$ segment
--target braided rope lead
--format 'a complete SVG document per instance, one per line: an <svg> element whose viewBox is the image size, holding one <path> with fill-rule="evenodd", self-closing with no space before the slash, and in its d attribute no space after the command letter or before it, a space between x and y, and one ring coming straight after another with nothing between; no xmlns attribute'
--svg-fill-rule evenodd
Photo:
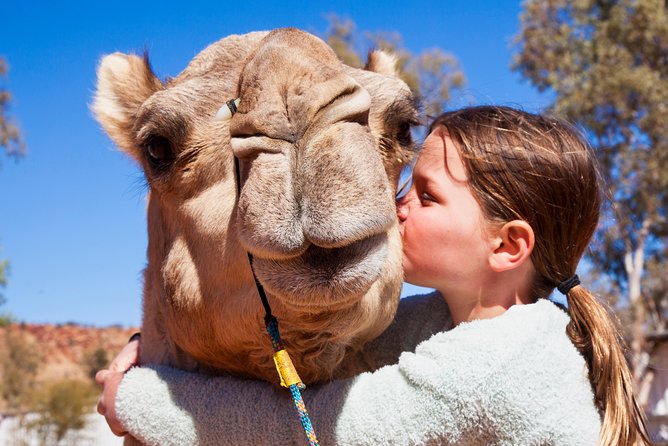
<svg viewBox="0 0 668 446"><path fill-rule="evenodd" d="M292 395L293 401L298 413L301 423L306 435L309 446L315 446L319 445L315 432L311 423L310 418L302 398L300 390L297 384L292 384L289 388Z"/></svg>
<svg viewBox="0 0 668 446"><path fill-rule="evenodd" d="M280 337L277 320L272 316L268 316L266 322L267 331L271 339L272 345L274 352L273 358L281 381L281 386L288 388L292 396L293 402L299 416L300 421L304 430L309 446L318 446L319 444L307 410L304 403L300 390L304 390L306 386L302 382L290 358L288 353L283 347Z"/></svg>

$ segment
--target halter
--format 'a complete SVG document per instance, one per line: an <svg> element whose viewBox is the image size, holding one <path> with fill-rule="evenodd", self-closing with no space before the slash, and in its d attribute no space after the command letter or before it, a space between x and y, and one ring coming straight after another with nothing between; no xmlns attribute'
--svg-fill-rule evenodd
<svg viewBox="0 0 668 446"><path fill-rule="evenodd" d="M281 386L287 388L290 392L309 446L315 446L319 444L307 410L300 392L307 387L301 380L290 358L281 341L277 319L273 315L264 288L258 279L253 266L253 255L247 251L250 268L265 312L264 322L271 341L274 352L273 358L279 377ZM216 115L216 120L228 120L236 113L239 99L227 101ZM241 180L239 159L234 155L237 196L240 199L241 187Z"/></svg>

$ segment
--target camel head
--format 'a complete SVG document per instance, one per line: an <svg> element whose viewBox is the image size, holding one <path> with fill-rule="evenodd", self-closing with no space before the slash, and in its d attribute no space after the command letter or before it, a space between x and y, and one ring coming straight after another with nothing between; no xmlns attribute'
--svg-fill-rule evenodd
<svg viewBox="0 0 668 446"><path fill-rule="evenodd" d="M148 263L145 276L142 360L214 371L223 370L272 379L271 348L262 327L262 310L245 252L253 254L255 270L268 295L284 338L299 371L309 380L329 378L345 353L380 334L394 316L401 286L401 250L393 198L399 171L412 155L410 127L418 118L409 88L397 78L391 56L374 52L365 70L344 66L329 47L313 35L294 29L281 29L273 32L231 36L208 47L177 77L162 83L152 72L145 58L117 53L104 58L98 70L98 87L92 110L110 137L142 167L149 187L148 214ZM238 113L226 121L215 120L216 112L227 100L239 98ZM233 158L239 158L241 188L237 190Z"/></svg>

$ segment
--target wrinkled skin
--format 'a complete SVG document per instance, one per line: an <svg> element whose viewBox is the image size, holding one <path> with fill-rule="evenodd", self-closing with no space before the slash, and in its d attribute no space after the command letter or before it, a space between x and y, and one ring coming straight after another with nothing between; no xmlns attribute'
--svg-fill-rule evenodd
<svg viewBox="0 0 668 446"><path fill-rule="evenodd" d="M385 330L396 310L402 281L400 240L394 206L394 191L399 169L412 156L409 127L418 117L410 91L395 75L392 58L382 53L371 54L367 71L343 66L328 46L313 36L292 28L225 38L201 52L180 75L163 83L152 73L146 59L117 53L105 57L100 64L93 110L99 122L114 141L143 167L150 190L148 202L148 263L145 270L144 309L142 328L142 364L157 363L205 373L232 373L276 381L271 346L263 325L263 312L245 252L253 253L256 272L267 292L285 344L303 380L308 383L354 372L341 364L345 356ZM223 123L213 118L224 101L240 97L239 112ZM241 191L236 188L233 155L240 159Z"/></svg>

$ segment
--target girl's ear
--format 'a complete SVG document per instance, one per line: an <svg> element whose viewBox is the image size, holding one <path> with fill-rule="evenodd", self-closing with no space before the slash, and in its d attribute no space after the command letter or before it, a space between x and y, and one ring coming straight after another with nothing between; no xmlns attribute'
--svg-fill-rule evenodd
<svg viewBox="0 0 668 446"><path fill-rule="evenodd" d="M529 224L522 220L514 220L505 224L498 232L492 240L492 250L489 257L489 263L493 271L500 272L511 270L517 268L529 259L535 243L533 230Z"/></svg>

